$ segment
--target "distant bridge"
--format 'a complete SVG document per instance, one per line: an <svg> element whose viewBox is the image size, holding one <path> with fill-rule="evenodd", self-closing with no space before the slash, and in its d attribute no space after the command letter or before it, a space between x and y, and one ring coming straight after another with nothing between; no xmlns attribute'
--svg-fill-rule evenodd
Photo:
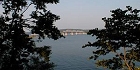
<svg viewBox="0 0 140 70"><path fill-rule="evenodd" d="M86 34L88 33L82 30L76 30L72 29L68 29L66 30L61 30L61 34L65 36L68 35L78 35L82 34Z"/></svg>
<svg viewBox="0 0 140 70"><path fill-rule="evenodd" d="M88 30L76 29L60 29L61 34L65 36L70 35L76 35L87 34ZM33 38L39 35L40 34L30 34L29 38Z"/></svg>

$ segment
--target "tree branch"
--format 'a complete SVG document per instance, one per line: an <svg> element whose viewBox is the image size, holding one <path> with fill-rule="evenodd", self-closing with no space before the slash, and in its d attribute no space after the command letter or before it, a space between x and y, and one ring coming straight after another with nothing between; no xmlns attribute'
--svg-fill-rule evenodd
<svg viewBox="0 0 140 70"><path fill-rule="evenodd" d="M133 68L128 64L126 56L126 50L124 46L124 61L127 66L129 69L129 70L133 70Z"/></svg>
<svg viewBox="0 0 140 70"><path fill-rule="evenodd" d="M30 3L27 7L21 14L22 16L24 14L33 3Z"/></svg>

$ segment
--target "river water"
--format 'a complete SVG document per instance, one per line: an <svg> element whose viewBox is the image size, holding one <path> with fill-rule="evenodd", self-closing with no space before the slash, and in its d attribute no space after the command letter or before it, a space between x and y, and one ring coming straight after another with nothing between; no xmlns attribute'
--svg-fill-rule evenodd
<svg viewBox="0 0 140 70"><path fill-rule="evenodd" d="M51 46L52 53L51 56L50 60L56 64L54 65L58 65L53 69L56 70L104 70L104 69L100 67L100 68L95 65L95 62L97 62L93 60L89 60L88 57L90 57L92 55L92 51L95 50L96 50L96 49L92 47L82 48L82 46L88 42L88 41L93 42L97 39L96 38L88 35L76 35L70 36L71 35L67 36L65 37L67 38L62 38L57 40L47 39L46 39L40 43L36 45L42 46L45 45ZM115 54L110 54L105 57L103 56L102 55L101 60L102 58L106 58L113 57L111 56Z"/></svg>

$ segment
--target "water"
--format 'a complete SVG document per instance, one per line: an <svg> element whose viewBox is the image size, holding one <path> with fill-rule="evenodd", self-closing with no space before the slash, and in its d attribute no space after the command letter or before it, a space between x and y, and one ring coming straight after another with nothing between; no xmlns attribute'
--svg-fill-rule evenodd
<svg viewBox="0 0 140 70"><path fill-rule="evenodd" d="M51 58L50 58L52 62L54 62L57 66L53 69L56 70L103 70L103 68L96 67L95 62L94 60L89 60L88 57L92 56L92 51L95 50L96 50L96 49L92 47L82 48L82 46L88 42L88 41L93 42L96 40L95 37L90 36L86 35L75 35L71 36L66 36L66 38L62 38L58 40L46 39L40 43L36 45L42 46L47 45L52 47L51 49L52 51ZM110 54L105 57L103 56L100 58L106 58L113 57L111 56L115 54Z"/></svg>
<svg viewBox="0 0 140 70"><path fill-rule="evenodd" d="M91 47L83 48L81 47L89 41L93 41L91 42L95 41L95 38L91 36L85 35L74 35L72 36L66 36L66 38L62 38L58 40L46 39L40 43L36 45L42 46L45 45L51 46L52 48L51 47L52 52L51 57L51 61L55 63L57 66L53 69L56 70L98 70L96 69L100 70L101 69L97 68L94 61L88 59L88 56L89 58L92 54L93 47L92 49Z"/></svg>

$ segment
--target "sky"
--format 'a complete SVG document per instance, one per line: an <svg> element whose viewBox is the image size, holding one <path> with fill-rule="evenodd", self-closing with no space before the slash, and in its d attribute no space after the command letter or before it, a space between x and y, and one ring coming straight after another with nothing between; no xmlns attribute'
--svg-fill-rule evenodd
<svg viewBox="0 0 140 70"><path fill-rule="evenodd" d="M125 9L127 5L128 6L132 6L134 8L140 9L140 0L60 0L58 4L54 5L48 5L47 9L51 10L51 12L56 14L60 16L60 20L56 21L55 24L59 29L73 28L74 29L89 29L100 28L104 28L104 24L105 24L102 20L103 17L110 17L111 13L110 10L114 10L118 8Z"/></svg>
<svg viewBox="0 0 140 70"><path fill-rule="evenodd" d="M114 10L118 8L125 9L126 6L132 6L134 8L140 9L140 0L59 0L59 3L57 4L51 4L47 5L47 9L51 11L53 13L60 16L60 20L59 20L55 22L54 21L55 26L56 26L60 29L85 29L104 28L104 24L105 24L102 20L103 17L110 17L111 13L110 10ZM35 8L31 7L30 7L27 13L31 12ZM1 11L3 9L0 9L0 13Z"/></svg>

